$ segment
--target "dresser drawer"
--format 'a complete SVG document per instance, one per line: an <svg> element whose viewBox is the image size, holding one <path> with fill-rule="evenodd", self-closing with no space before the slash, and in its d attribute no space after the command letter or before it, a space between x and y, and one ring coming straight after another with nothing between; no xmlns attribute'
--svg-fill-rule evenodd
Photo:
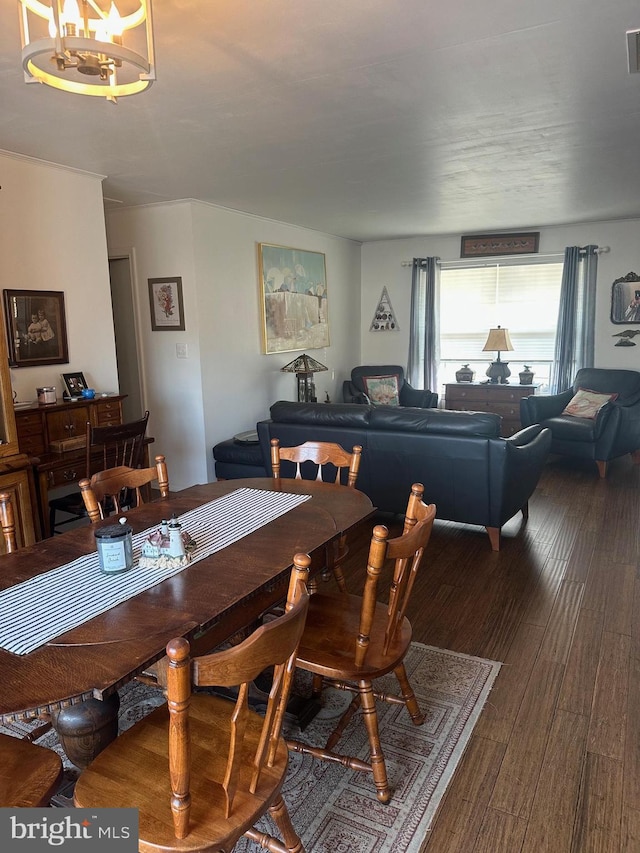
<svg viewBox="0 0 640 853"><path fill-rule="evenodd" d="M96 421L97 425L104 425L119 424L121 421L121 405L119 401L106 401L98 403L95 407Z"/></svg>
<svg viewBox="0 0 640 853"><path fill-rule="evenodd" d="M77 482L85 476L84 471L84 464L82 460L79 460L74 463L71 463L63 468L56 468L49 471L47 476L49 490L59 486L66 485Z"/></svg>
<svg viewBox="0 0 640 853"><path fill-rule="evenodd" d="M486 402L488 398L487 389L476 386L466 386L462 385L458 386L448 385L446 388L446 400L448 405L451 402L471 403L472 402Z"/></svg>
<svg viewBox="0 0 640 853"><path fill-rule="evenodd" d="M518 421L520 416L519 400L514 403L504 403L500 402L487 404L487 409L505 418L516 418Z"/></svg>
<svg viewBox="0 0 640 853"><path fill-rule="evenodd" d="M30 435L19 434L19 444L20 452L30 456L37 456L43 454L45 451L44 441L42 432L37 432L36 434Z"/></svg>
<svg viewBox="0 0 640 853"><path fill-rule="evenodd" d="M42 433L43 427L41 416L37 411L26 415L16 416L16 426L19 438L26 436Z"/></svg>
<svg viewBox="0 0 640 853"><path fill-rule="evenodd" d="M502 385L489 383L485 384L469 384L458 383L445 385L445 408L456 411L492 412L502 417L501 435L509 436L520 430L520 402L522 398L536 394L537 386Z"/></svg>

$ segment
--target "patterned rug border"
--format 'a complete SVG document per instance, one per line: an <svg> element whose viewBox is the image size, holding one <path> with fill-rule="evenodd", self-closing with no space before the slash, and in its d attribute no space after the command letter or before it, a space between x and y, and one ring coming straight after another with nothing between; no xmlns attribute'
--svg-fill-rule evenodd
<svg viewBox="0 0 640 853"><path fill-rule="evenodd" d="M378 804L370 775L294 754L290 755L290 768L282 792L293 822L299 832L308 853L335 853L340 850L356 853L420 853L444 795L466 748L498 675L502 663L413 641L406 659L408 673L420 705L427 718L422 727L413 727L403 706L379 702L380 731L392 785L394 768L396 789L389 805ZM124 731L165 700L159 689L132 681L121 690L120 730ZM294 724L286 734L303 740L310 736L316 745L330 732L345 703L351 698L342 691L330 691L322 710L302 733ZM343 736L340 746L350 753L368 760L368 744L361 720L356 714ZM73 780L77 774L59 746L55 732L51 731L37 742L56 750L63 756L66 780ZM0 731L20 736L41 723L36 721L0 726ZM234 849L238 853L252 853L259 848L243 838ZM387 690L397 687L394 675L389 674L377 684ZM455 660L475 665L458 667L458 672L446 671L446 662ZM309 688L307 673L297 675L298 687ZM266 818L265 829L273 831Z"/></svg>
<svg viewBox="0 0 640 853"><path fill-rule="evenodd" d="M477 698L474 706L453 749L446 767L432 796L431 801L422 821L426 825L424 829L425 835L430 830L438 808L468 744L474 729L482 712L502 666L501 662L495 661L414 642L413 646L430 651L442 652L460 658L489 665L490 671L484 685ZM417 846L408 848L406 853L418 853L424 842L424 837Z"/></svg>

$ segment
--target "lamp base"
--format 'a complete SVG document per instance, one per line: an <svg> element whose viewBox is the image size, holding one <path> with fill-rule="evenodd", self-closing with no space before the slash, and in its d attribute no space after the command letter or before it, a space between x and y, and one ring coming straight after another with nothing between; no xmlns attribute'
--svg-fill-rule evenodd
<svg viewBox="0 0 640 853"><path fill-rule="evenodd" d="M512 375L507 362L499 361L493 361L485 373L489 378L491 384L508 384L508 377Z"/></svg>

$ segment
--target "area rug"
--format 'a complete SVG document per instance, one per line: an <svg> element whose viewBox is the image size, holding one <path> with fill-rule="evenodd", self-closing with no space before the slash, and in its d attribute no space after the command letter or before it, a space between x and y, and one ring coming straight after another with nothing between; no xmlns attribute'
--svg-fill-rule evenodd
<svg viewBox="0 0 640 853"><path fill-rule="evenodd" d="M500 668L500 663L413 643L405 661L408 674L426 720L421 727L414 726L403 706L379 702L378 709L381 740L393 795L390 803L384 806L377 801L371 775L292 753L283 792L293 823L309 853L419 853L443 795L466 746ZM318 745L324 742L352 697L343 691L331 690L323 693L323 709L301 733L295 721L288 718L286 735ZM157 689L134 683L121 691L120 727L123 731L164 700ZM339 749L368 760L368 743L361 719L357 714L346 729ZM234 847L234 853L254 853L259 847L244 838ZM396 691L395 677L391 675L376 682L376 690ZM59 749L55 734L51 731L37 742ZM308 679L302 673L296 683L296 692L303 692L309 688ZM73 768L66 763L67 778L73 778ZM264 830L276 831L265 818ZM6 729L17 733L16 726Z"/></svg>

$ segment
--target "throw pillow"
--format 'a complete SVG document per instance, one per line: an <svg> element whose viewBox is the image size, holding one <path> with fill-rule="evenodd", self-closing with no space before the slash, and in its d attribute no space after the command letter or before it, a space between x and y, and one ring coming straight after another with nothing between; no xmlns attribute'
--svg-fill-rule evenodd
<svg viewBox="0 0 640 853"><path fill-rule="evenodd" d="M561 414L569 415L584 418L595 419L603 406L607 403L614 400L618 397L618 393L602 393L580 388Z"/></svg>
<svg viewBox="0 0 640 853"><path fill-rule="evenodd" d="M375 376L363 377L366 393L373 404L399 406L399 378L396 374L386 376Z"/></svg>

